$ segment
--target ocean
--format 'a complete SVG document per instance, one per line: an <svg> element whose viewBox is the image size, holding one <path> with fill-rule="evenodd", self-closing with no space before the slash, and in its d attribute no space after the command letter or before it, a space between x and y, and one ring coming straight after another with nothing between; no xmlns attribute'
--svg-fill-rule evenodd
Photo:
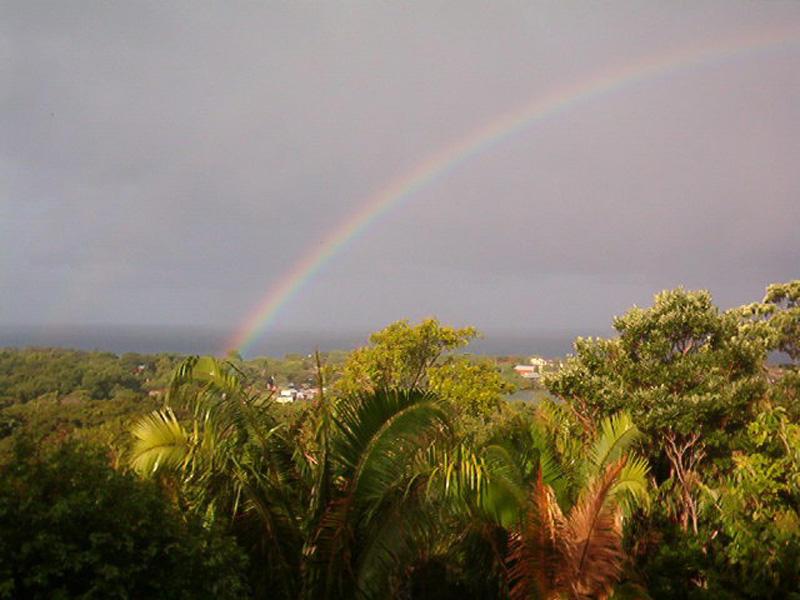
<svg viewBox="0 0 800 600"><path fill-rule="evenodd" d="M0 325L0 347L65 347L91 351L96 350L123 354L128 352L147 353L205 354L220 355L231 332L217 329L165 326L149 326L89 325L52 327L13 325ZM577 335L598 335L584 332L551 331L530 333L514 332L485 333L483 338L472 341L465 351L485 355L501 355L542 356L548 358L562 357L572 351L572 342ZM322 351L337 350L351 350L367 344L369 332L337 332L280 331L267 333L253 344L244 358L260 356L282 357L290 353L311 354L318 348Z"/></svg>

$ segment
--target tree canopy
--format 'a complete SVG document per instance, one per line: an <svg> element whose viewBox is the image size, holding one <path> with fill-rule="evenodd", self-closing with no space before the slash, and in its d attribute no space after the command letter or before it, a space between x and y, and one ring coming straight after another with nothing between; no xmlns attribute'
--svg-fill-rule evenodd
<svg viewBox="0 0 800 600"><path fill-rule="evenodd" d="M58 448L58 429L45 434L42 449L22 445L0 470L0 597L149 597L162 596L282 598L308 600L452 598L577 600L623 598L679 600L800 598L800 376L795 353L799 281L770 286L763 301L721 311L707 291L671 290L656 294L650 307L634 307L613 320L614 338L577 338L574 357L553 362L543 381L548 390L523 403L505 399L509 386L494 361L457 352L478 334L474 328L453 329L429 318L416 326L402 320L371 336L371 344L348 355L287 355L286 360L188 357L177 365L156 409L142 416L143 400L131 389L132 442L114 455L74 445L75 432ZM65 418L95 426L90 412L104 404L123 407L121 389L102 399L74 387L95 380L81 376L64 387L3 408L5 418L19 414L39 429ZM274 402L275 381L291 377L318 388L309 398L286 406ZM143 360L130 371L135 383L150 363ZM113 356L90 357L114 370ZM18 426L5 441L26 439ZM17 375L9 372L5 380L24 384Z"/></svg>
<svg viewBox="0 0 800 600"><path fill-rule="evenodd" d="M244 557L232 540L220 534L219 529L208 530L195 520L186 521L156 485L111 468L108 458L97 450L72 443L42 450L23 440L17 447L12 461L0 468L0 598L227 598L239 598L246 590L240 566Z"/></svg>

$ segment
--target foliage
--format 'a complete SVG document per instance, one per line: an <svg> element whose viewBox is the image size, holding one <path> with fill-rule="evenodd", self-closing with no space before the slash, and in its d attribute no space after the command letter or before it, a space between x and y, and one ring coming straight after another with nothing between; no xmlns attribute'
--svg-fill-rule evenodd
<svg viewBox="0 0 800 600"><path fill-rule="evenodd" d="M459 574L461 588L472 597L559 597L586 586L596 591L609 588L620 575L623 555L621 523L629 508L648 500L647 465L629 451L639 437L628 416L604 422L602 432L583 447L583 460L572 468L562 465L540 417L530 412L521 412L499 422L489 440L477 446L456 439L429 455L428 470L424 470L430 507L437 509L438 541L425 551L429 555L436 552L437 564L446 565L448 574ZM609 529L610 518L615 526Z"/></svg>
<svg viewBox="0 0 800 600"><path fill-rule="evenodd" d="M55 393L61 398L82 390L92 399L99 400L112 398L117 390L124 389L140 393L163 386L178 361L174 355L149 355L130 353L120 357L110 352L88 352L66 349L44 348L28 348L20 350L10 349L0 350L0 396L10 401L24 404L44 394Z"/></svg>
<svg viewBox="0 0 800 600"><path fill-rule="evenodd" d="M190 357L176 369L167 397L168 406L139 420L132 429L135 439L129 462L140 474L161 477L176 491L178 501L186 510L210 523L225 524L253 557L253 566L259 577L250 576L255 585L263 589L296 590L296 566L284 554L284 545L298 544L294 511L300 507L300 498L292 496L303 492L302 488L285 485L283 466L291 453L277 434L281 427L268 411L268 399L258 394L253 395L239 382L236 371L230 365L209 357ZM171 407L190 418L190 427L184 428Z"/></svg>
<svg viewBox="0 0 800 600"><path fill-rule="evenodd" d="M657 294L652 307L645 309L635 307L613 321L620 337L609 340L578 339L575 345L577 353L560 372L544 379L548 389L568 402L585 427L592 427L597 418L622 410L630 411L636 423L649 437L649 457L655 466L657 479L678 497L676 513L683 525L697 532L702 489L699 471L709 460L729 460L737 439L752 417L754 405L767 392L763 368L767 343L743 323L740 309L721 313L713 304L708 291L691 292L678 289Z"/></svg>
<svg viewBox="0 0 800 600"><path fill-rule="evenodd" d="M344 368L343 376L337 383L338 390L345 395L367 390L386 389L423 389L427 387L430 368L434 366L443 352L465 346L472 339L478 335L477 330L472 327L457 329L440 325L436 319L427 319L413 327L405 320L397 322L370 336L371 345L363 347L351 353Z"/></svg>
<svg viewBox="0 0 800 600"><path fill-rule="evenodd" d="M764 392L761 366L764 359L764 347L739 334L739 323L736 313L721 313L713 306L709 292L690 292L678 289L657 294L650 309L632 308L622 317L614 318L614 326L620 337L609 340L578 339L575 344L576 354L560 372L546 377L545 382L551 392L568 401L586 421L623 409L630 410L637 424L655 439L668 430L683 438L699 432L708 446L724 446L726 437L744 426L748 419L752 400Z"/></svg>
<svg viewBox="0 0 800 600"><path fill-rule="evenodd" d="M245 591L239 574L242 556L231 541L192 522L185 522L155 486L113 469L100 451L68 443L51 450L36 451L32 442L18 444L13 461L0 469L0 598L238 598Z"/></svg>
<svg viewBox="0 0 800 600"><path fill-rule="evenodd" d="M635 308L613 322L620 337L608 340L577 340L575 357L567 362L563 371L545 378L549 389L568 402L569 412L585 431L595 429L598 417L627 408L650 439L645 447L656 469L657 509L650 518L639 518L631 534L640 538L633 551L653 598L781 598L795 594L800 568L797 558L798 500L796 493L796 413L794 370L764 366L768 351L790 338L791 298L788 294L794 283L768 288L767 302L719 312L707 292L690 292L680 289L656 295L652 308Z"/></svg>
<svg viewBox="0 0 800 600"><path fill-rule="evenodd" d="M409 488L414 476L407 468L430 441L446 429L446 411L439 401L418 391L382 391L344 398L330 406L321 394L316 405L289 428L274 421L267 401L249 395L230 365L205 357L186 361L177 371L167 400L191 414L188 428L181 425L171 408L156 412L136 424L132 463L141 473L165 477L176 487L182 505L212 521L225 522L254 559L251 581L258 597L307 597L350 598L359 594L373 596L388 583L407 541L402 516L411 512L414 495Z"/></svg>
<svg viewBox="0 0 800 600"><path fill-rule="evenodd" d="M773 284L768 286L766 295L763 300L769 311L769 323L776 336L776 348L789 355L794 362L800 359L800 280L780 284Z"/></svg>
<svg viewBox="0 0 800 600"><path fill-rule="evenodd" d="M575 473L571 493L558 480L568 481L558 466L547 433L536 424L532 412L501 430L476 449L455 428L448 402L420 390L376 390L328 400L323 393L293 422L281 426L272 421L270 403L251 397L231 366L207 357L188 360L178 369L168 399L177 408L160 410L140 421L134 429L137 439L131 459L138 470L169 482L183 507L208 519L226 523L247 550L254 565L250 580L257 597L341 598L394 596L434 589L445 595L455 589L469 590L473 596L494 597L508 589L509 540L526 511L530 487L543 477L558 490L568 511L573 553L587 527L585 507L583 488L603 485L602 513L615 516L628 503L646 499L645 464L631 458L627 449L639 437L629 419L621 417L606 424L584 453L590 462ZM443 568L448 574L449 585L427 581L431 573ZM476 573L473 561L479 555L486 560ZM180 414L190 417L184 426Z"/></svg>
<svg viewBox="0 0 800 600"><path fill-rule="evenodd" d="M765 406L756 419L747 428L747 450L734 455L736 467L732 475L725 480L718 493L716 526L721 534L717 553L746 597L781 598L793 593L800 593L800 492L800 425L790 421L784 409Z"/></svg>
<svg viewBox="0 0 800 600"><path fill-rule="evenodd" d="M178 359L173 355L126 354L120 357L108 352L85 352L65 349L27 348L20 350L10 349L0 350L0 398L5 398L0 404L0 456L10 453L17 435L28 435L38 439L60 439L75 437L108 446L120 453L123 449L130 419L146 413L156 407L159 400L149 394L166 386Z"/></svg>
<svg viewBox="0 0 800 600"><path fill-rule="evenodd" d="M800 435L797 367L765 363L770 350L791 350L794 283L770 287L764 302L720 312L707 292L668 291L657 295L651 308L633 308L614 321L616 339L577 339L576 355L546 374L545 383L553 394L533 403L504 403L511 360L502 373L493 361L451 354L477 334L473 328L455 330L430 319L415 327L402 320L371 337L372 343L348 357L287 355L285 360L191 357L176 368L161 408L137 419L129 464L163 488L200 537L231 533L248 558L247 585L255 598L343 599L348 598L693 598L800 598ZM0 429L14 430L17 422L51 431L50 437L110 435L126 415L144 407L140 390L114 388L114 400L92 399L90 390L54 391L5 408ZM273 406L274 384L287 381L318 388L313 401Z"/></svg>
<svg viewBox="0 0 800 600"><path fill-rule="evenodd" d="M505 396L515 390L491 360L477 360L473 357L446 355L445 353L468 344L470 340L479 335L473 327L458 329L440 325L435 319L427 319L413 327L406 321L399 321L370 336L372 344L352 352L345 364L341 377L334 386L337 393L344 396L382 389L416 389L433 391L442 399L450 403L464 416L485 419L498 410L505 400Z"/></svg>
<svg viewBox="0 0 800 600"><path fill-rule="evenodd" d="M500 409L506 395L516 389L504 380L494 366L486 362L477 363L468 359L447 360L444 364L433 366L428 369L430 389L443 399L450 402L460 410L472 416L487 418Z"/></svg>

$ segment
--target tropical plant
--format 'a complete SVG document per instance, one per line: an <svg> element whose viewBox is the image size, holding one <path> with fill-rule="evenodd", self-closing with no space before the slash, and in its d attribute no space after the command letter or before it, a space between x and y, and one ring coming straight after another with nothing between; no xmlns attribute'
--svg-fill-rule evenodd
<svg viewBox="0 0 800 600"><path fill-rule="evenodd" d="M427 520L419 505L423 487L411 467L448 428L449 411L436 397L419 391L380 390L330 401L322 393L295 424L277 424L271 415L269 400L249 394L228 364L206 357L189 359L177 371L167 399L181 409L164 408L139 421L132 431L137 439L131 461L140 473L163 478L175 491L177 502L211 522L226 522L251 554L253 588L260 597L329 598L377 597L399 583L403 565L414 560L413 540ZM185 426L181 416L189 417Z"/></svg>
<svg viewBox="0 0 800 600"><path fill-rule="evenodd" d="M583 462L564 467L542 421L521 418L504 424L487 443L474 449L468 441L429 453L429 470L417 469L426 477L430 509L438 509L439 538L437 544L427 549L453 573L460 574L460 585L474 597L537 597L541 598L580 597L609 590L622 573L624 563L622 518L637 506L648 505L648 464L630 450L641 436L627 414L606 419L583 453Z"/></svg>
<svg viewBox="0 0 800 600"><path fill-rule="evenodd" d="M647 477L649 468L646 461L631 452L631 447L642 437L629 415L622 413L602 420L596 438L588 449L587 457L578 472L579 490L576 502L570 506L559 505L553 487L545 482L542 469L538 470L536 482L530 489L519 524L513 532L509 555L512 598L595 598L607 595L622 575L625 557L623 546L623 518L638 506L647 506L649 498Z"/></svg>
<svg viewBox="0 0 800 600"><path fill-rule="evenodd" d="M209 357L191 357L177 368L167 396L167 406L141 419L132 429L135 440L130 463L141 474L164 479L168 487L174 491L177 502L190 512L199 515L209 523L225 523L251 555L251 579L256 593L292 596L300 589L300 552L302 540L297 524L300 517L296 511L302 506L301 498L305 491L302 479L295 478L292 467L293 450L283 432L284 426L276 422L269 409L269 398L248 392L230 365ZM186 427L178 417L189 417Z"/></svg>
<svg viewBox="0 0 800 600"><path fill-rule="evenodd" d="M126 598L227 599L240 598L246 591L243 576L245 558L232 539L221 534L218 528L203 528L197 519L183 517L156 486L109 466L109 459L100 448L68 442L52 447L23 437L18 440L12 461L0 467L0 598Z"/></svg>

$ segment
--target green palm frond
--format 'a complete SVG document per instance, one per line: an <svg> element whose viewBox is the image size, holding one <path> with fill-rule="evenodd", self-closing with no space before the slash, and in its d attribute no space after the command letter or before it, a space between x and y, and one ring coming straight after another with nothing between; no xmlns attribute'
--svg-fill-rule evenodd
<svg viewBox="0 0 800 600"><path fill-rule="evenodd" d="M191 438L178 421L171 409L167 409L154 411L139 420L131 429L132 433L136 439L132 452L131 465L139 474L153 474L162 469L177 469L183 467L191 451Z"/></svg>
<svg viewBox="0 0 800 600"><path fill-rule="evenodd" d="M486 513L492 516L495 524L506 527L518 521L523 510L526 500L526 477L516 456L510 449L499 444L492 444L482 449L481 454L486 464L488 484L484 495L481 507Z"/></svg>
<svg viewBox="0 0 800 600"><path fill-rule="evenodd" d="M356 581L357 595L361 598L383 598L395 596L392 589L392 575L397 575L402 566L411 563L414 557L422 555L431 532L436 529L435 519L418 504L409 504L398 508L368 533L366 546L361 551L357 567L358 575Z"/></svg>
<svg viewBox="0 0 800 600"><path fill-rule="evenodd" d="M436 406L439 412L444 415L444 406L438 402L435 396L416 390L393 390L383 389L378 391L341 399L333 409L333 420L336 430L333 442L333 449L339 463L347 471L352 473L361 461L367 447L374 439L380 430L386 427L387 422L408 408L418 405ZM444 420L440 419L444 428Z"/></svg>
<svg viewBox="0 0 800 600"><path fill-rule="evenodd" d="M646 458L635 456L629 456L612 487L611 493L621 504L624 514L628 517L638 506L649 511L650 503L650 484L648 476L650 472L650 467Z"/></svg>
<svg viewBox="0 0 800 600"><path fill-rule="evenodd" d="M231 364L209 356L194 356L186 359L176 370L171 382L166 401L173 406L181 406L191 409L199 420L210 416L232 427L241 427L245 421L244 408L257 404L263 408L263 402L257 402L261 399L248 396L235 368Z"/></svg>
<svg viewBox="0 0 800 600"><path fill-rule="evenodd" d="M425 498L427 503L438 510L443 520L469 521L476 513L488 517L493 516L504 495L501 475L491 475L489 467L483 457L475 453L469 446L462 444L447 447L431 446L420 462L425 463L416 467L417 472L425 479Z"/></svg>
<svg viewBox="0 0 800 600"><path fill-rule="evenodd" d="M598 435L590 450L587 466L591 469L590 476L601 472L609 465L620 459L631 447L635 443L641 439L643 436L634 423L629 413L623 411L609 417L604 418L600 425Z"/></svg>
<svg viewBox="0 0 800 600"><path fill-rule="evenodd" d="M392 416L377 430L364 448L359 461L353 472L353 496L362 506L371 505L369 513L407 477L411 457L424 447L446 423L446 413L442 407L433 397L421 397L416 403L404 407Z"/></svg>

